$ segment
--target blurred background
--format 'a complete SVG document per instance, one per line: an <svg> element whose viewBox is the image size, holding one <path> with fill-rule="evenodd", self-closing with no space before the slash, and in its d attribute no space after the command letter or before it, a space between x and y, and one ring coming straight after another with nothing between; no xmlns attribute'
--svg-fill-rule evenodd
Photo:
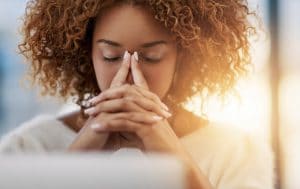
<svg viewBox="0 0 300 189"><path fill-rule="evenodd" d="M209 119L226 123L240 127L247 132L262 135L273 148L277 167L276 171L278 175L277 188L288 189L295 189L300 188L300 179L297 174L300 169L300 121L300 87L300 4L300 0L249 0L249 6L261 16L265 33L261 35L259 39L251 39L252 43L251 51L255 68L251 74L240 82L237 88L240 95L240 101L236 98L228 99L223 106L216 100L212 99L205 108L206 114ZM19 28L22 21L21 17L25 10L26 0L0 0L0 137L36 115L41 113L56 114L65 107L59 100L52 97L41 98L38 94L38 89L31 89L26 87L26 82L22 85L27 68L25 61L17 52L17 46L21 39ZM199 102L197 98L187 104L187 108L199 115Z"/></svg>

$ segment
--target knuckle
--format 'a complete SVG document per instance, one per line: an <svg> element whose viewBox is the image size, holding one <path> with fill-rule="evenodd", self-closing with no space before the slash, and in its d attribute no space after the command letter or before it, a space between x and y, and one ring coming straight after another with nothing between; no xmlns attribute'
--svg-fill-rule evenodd
<svg viewBox="0 0 300 189"><path fill-rule="evenodd" d="M125 98L121 100L121 106L122 108L126 108L130 107L130 101L127 99Z"/></svg>

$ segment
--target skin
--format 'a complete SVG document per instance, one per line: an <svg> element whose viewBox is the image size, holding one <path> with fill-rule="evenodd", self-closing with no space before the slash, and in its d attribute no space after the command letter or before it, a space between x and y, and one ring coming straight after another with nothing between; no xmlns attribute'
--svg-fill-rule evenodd
<svg viewBox="0 0 300 189"><path fill-rule="evenodd" d="M93 39L92 58L97 79L101 91L108 89L111 83L112 79L115 75L120 67L123 55L126 50L132 53L138 51L140 67L148 84L150 91L156 94L162 99L171 85L176 63L177 49L173 41L172 37L165 28L162 27L157 21L153 19L151 14L141 7L137 7L133 8L129 6L119 6L107 9L99 16L96 22ZM129 73L126 83L133 84L132 74ZM119 58L115 61L111 62L102 60L105 58Z"/></svg>
<svg viewBox="0 0 300 189"><path fill-rule="evenodd" d="M160 152L169 153L178 157L186 165L187 169L188 188L211 188L209 182L199 169L197 164L190 155L184 148L172 127L167 120L171 115L163 103L162 100L171 85L176 64L176 60L177 54L176 47L172 42L172 36L158 23L153 19L153 15L142 7L138 7L129 5L121 5L106 9L97 19L93 37L92 52L91 54L98 84L102 93L91 100L93 106L84 112L90 117L85 122L78 135L69 148L70 151L95 150L99 150L103 149L111 132L125 132L134 133L141 142L143 146L142 150L147 153L150 152ZM115 58L115 61L105 61L104 57ZM156 59L155 63L148 59Z"/></svg>

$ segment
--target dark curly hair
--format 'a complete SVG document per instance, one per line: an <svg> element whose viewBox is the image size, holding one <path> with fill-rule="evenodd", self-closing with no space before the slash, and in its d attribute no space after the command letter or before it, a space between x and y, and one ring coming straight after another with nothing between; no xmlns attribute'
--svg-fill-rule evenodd
<svg viewBox="0 0 300 189"><path fill-rule="evenodd" d="M217 94L222 95L233 88L239 76L247 73L250 62L249 47L249 36L255 29L249 22L248 16L254 14L249 10L247 1L242 0L125 0L32 0L27 4L23 28L24 40L19 46L20 52L30 60L31 74L34 83L39 83L43 87L42 94L58 95L65 98L72 97L77 97L76 103L81 105L89 98L101 92L97 84L90 56L92 35L95 20L103 8L119 3L127 3L144 6L151 10L155 18L175 36L177 45L181 54L175 78L166 99L171 106L187 100L195 94Z"/></svg>

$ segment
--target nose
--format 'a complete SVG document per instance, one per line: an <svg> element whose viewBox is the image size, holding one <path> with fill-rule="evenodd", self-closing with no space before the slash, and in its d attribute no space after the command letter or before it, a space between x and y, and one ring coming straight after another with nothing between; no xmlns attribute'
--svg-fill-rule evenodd
<svg viewBox="0 0 300 189"><path fill-rule="evenodd" d="M129 70L126 80L126 83L131 85L135 83L134 82L132 75L131 70Z"/></svg>

